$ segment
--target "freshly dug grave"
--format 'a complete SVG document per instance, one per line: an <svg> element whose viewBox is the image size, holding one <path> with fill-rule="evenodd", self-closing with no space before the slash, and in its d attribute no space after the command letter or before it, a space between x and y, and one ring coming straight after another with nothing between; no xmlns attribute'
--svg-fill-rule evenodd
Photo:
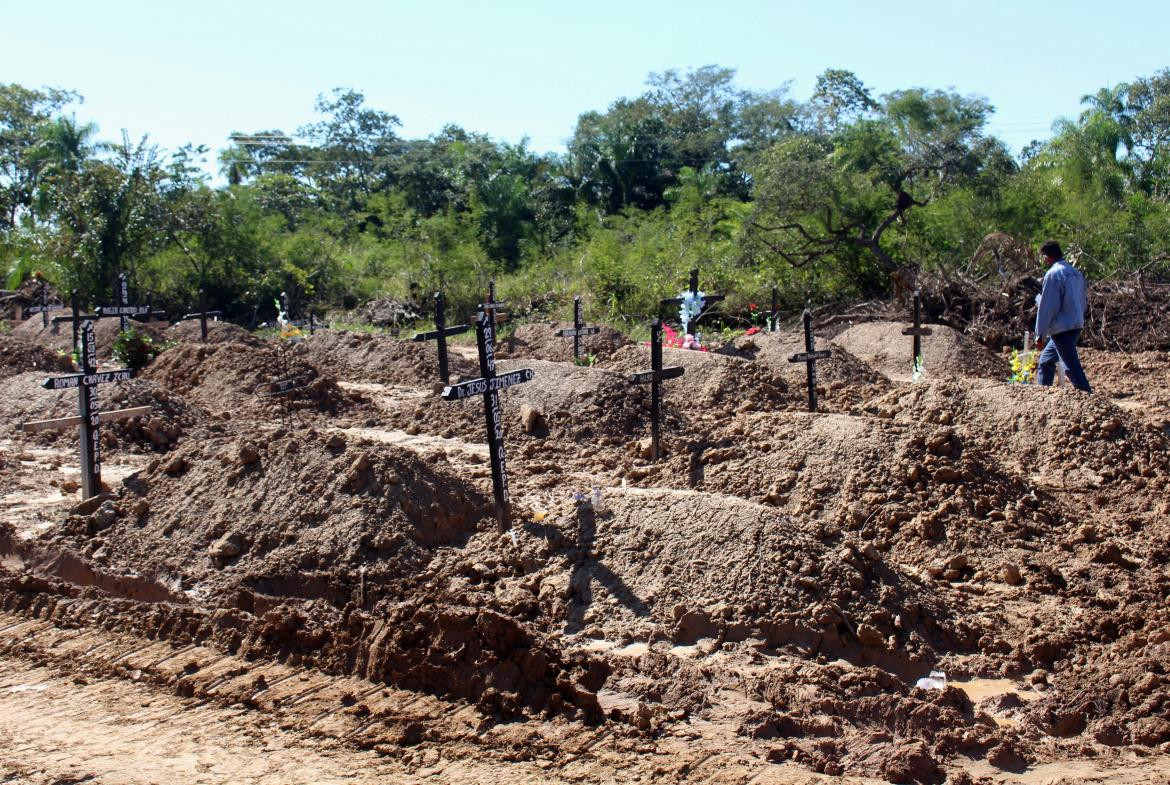
<svg viewBox="0 0 1170 785"><path fill-rule="evenodd" d="M352 398L339 389L332 377L318 372L316 368L297 356L294 349L266 342L260 344L225 342L221 343L184 343L167 349L140 373L143 378L151 380L215 414L226 412L233 415L242 407L258 408L269 413L288 407L336 411L350 405ZM257 397L257 386L304 374L312 377L307 387L287 396Z"/></svg>
<svg viewBox="0 0 1170 785"><path fill-rule="evenodd" d="M62 352L67 356L73 351L72 340L72 325L68 322L44 328L40 319L29 319L13 330L13 335L38 344L52 350ZM113 346L120 332L120 320L116 318L104 318L94 321L99 361L110 361ZM166 322L153 322L147 323L131 320L129 325L140 334L146 336L159 347L165 346L165 332L168 326Z"/></svg>
<svg viewBox="0 0 1170 785"><path fill-rule="evenodd" d="M844 411L857 404L889 389L888 379L851 354L836 341L818 341L817 349L829 349L833 354L828 360L818 361L816 367L818 398L818 409L825 411ZM717 352L757 362L782 378L793 391L807 390L807 363L790 363L788 357L805 351L803 332L782 331L775 333L759 333L741 336Z"/></svg>
<svg viewBox="0 0 1170 785"><path fill-rule="evenodd" d="M926 377L933 379L956 377L980 378L998 381L1006 380L1011 374L1007 360L954 329L944 325L932 324L933 335L922 337L922 360ZM854 325L835 336L832 341L893 381L910 381L913 371L912 338L901 333L909 323L876 321Z"/></svg>
<svg viewBox="0 0 1170 785"><path fill-rule="evenodd" d="M530 358L559 362L573 362L573 339L557 336L557 331L574 328L572 322L545 322L541 323L528 323L521 325L511 334L499 341L497 357ZM632 343L628 336L607 325L597 325L601 331L594 335L582 336L580 340L582 359L591 354L598 359L607 358L619 349Z"/></svg>
<svg viewBox="0 0 1170 785"><path fill-rule="evenodd" d="M439 382L437 350L434 342L409 342L388 335L360 332L324 331L297 344L292 351L293 355L317 367L327 368L341 380L349 382L413 386L429 388ZM448 368L453 381L478 376L478 365L455 352L448 350Z"/></svg>
<svg viewBox="0 0 1170 785"><path fill-rule="evenodd" d="M208 320L207 325L207 343L223 343L228 342L253 346L261 346L265 343L264 339L243 328L229 322ZM164 331L165 340L192 343L202 342L201 321L196 318L175 323Z"/></svg>
<svg viewBox="0 0 1170 785"><path fill-rule="evenodd" d="M68 354L62 354L14 335L0 334L0 377L13 375L31 371L37 371L45 374L64 373L72 371L72 363Z"/></svg>

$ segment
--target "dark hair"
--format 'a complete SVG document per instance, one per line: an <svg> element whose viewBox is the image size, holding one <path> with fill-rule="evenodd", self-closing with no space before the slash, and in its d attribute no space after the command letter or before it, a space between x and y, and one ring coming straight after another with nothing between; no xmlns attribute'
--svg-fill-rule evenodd
<svg viewBox="0 0 1170 785"><path fill-rule="evenodd" d="M1063 253L1059 244L1055 241L1046 241L1040 248L1040 252L1047 257L1050 257L1058 259L1063 258Z"/></svg>

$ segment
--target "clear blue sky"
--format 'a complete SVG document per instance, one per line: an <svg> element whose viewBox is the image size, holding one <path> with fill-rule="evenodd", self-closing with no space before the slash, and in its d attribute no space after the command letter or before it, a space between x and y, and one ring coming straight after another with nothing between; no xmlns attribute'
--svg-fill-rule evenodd
<svg viewBox="0 0 1170 785"><path fill-rule="evenodd" d="M1017 150L1033 138L1046 138L1054 119L1078 113L1080 96L1170 66L1170 2L1149 0L1125 3L984 0L980 2L820 0L816 2L683 0L566 2L526 0L263 2L212 0L184 4L162 0L0 0L0 82L75 88L86 100L75 112L80 120L96 122L102 139L146 134L166 149L192 142L220 150L230 132L278 128L290 132L314 119L314 97L341 85L364 92L368 105L400 116L406 138L427 137L449 122L513 143L527 136L533 150L561 150L581 111L604 109L618 97L639 95L649 72L714 64L735 68L742 87L769 90L790 81L792 97L808 98L817 74L830 67L852 69L876 94L907 87L949 88L986 97L997 108L990 129Z"/></svg>

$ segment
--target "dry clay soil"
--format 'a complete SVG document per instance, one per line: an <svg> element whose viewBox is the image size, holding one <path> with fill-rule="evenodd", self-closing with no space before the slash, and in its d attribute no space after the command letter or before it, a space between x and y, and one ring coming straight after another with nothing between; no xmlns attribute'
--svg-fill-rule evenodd
<svg viewBox="0 0 1170 785"><path fill-rule="evenodd" d="M72 415L76 393L42 391L39 381L67 369L58 337L28 322L0 341L0 783L590 782L839 783L1162 782L1170 780L1170 545L1169 359L1165 353L1084 352L1097 395L1006 384L1006 360L943 325L924 341L925 379L908 382L898 324L867 323L822 341L834 356L819 366L821 414L805 412L804 367L787 361L803 344L796 334L756 334L709 354L666 349L666 363L686 370L665 385L664 457L648 461L649 391L625 378L649 364L649 350L608 331L584 346L596 364L572 365L554 324L524 324L504 346L502 369L533 368L536 379L501 393L515 525L501 534L494 517L481 401L440 400L432 347L364 333L325 333L298 344L276 344L220 323L204 345L190 324L160 332L175 343L132 381L100 388L105 408L154 405L152 415L102 427L104 496L81 502L75 431L21 432L19 422ZM455 378L477 375L474 346L452 346ZM295 375L305 380L287 396L264 396L266 383ZM946 673L944 689L916 687L932 670Z"/></svg>

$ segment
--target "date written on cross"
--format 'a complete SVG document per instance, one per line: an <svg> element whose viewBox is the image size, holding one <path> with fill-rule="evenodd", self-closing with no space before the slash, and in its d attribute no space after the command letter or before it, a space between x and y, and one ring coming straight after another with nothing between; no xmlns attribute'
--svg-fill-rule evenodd
<svg viewBox="0 0 1170 785"><path fill-rule="evenodd" d="M444 400L459 400L473 396L504 389L530 381L534 378L534 371L530 369L520 369L486 379L480 378L445 387L441 395Z"/></svg>

